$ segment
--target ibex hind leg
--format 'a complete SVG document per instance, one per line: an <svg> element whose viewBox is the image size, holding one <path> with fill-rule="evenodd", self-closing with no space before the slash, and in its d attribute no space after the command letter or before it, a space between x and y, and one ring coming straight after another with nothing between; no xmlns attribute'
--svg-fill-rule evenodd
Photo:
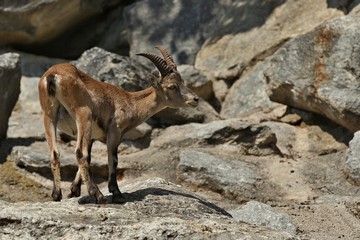
<svg viewBox="0 0 360 240"><path fill-rule="evenodd" d="M49 146L50 151L51 171L52 169L53 179L53 186L52 197L54 201L60 201L62 198L61 186L60 163L60 154L57 146L56 139L56 126L57 120L55 114L53 115L55 116L50 116L46 114L44 114L45 135Z"/></svg>
<svg viewBox="0 0 360 240"><path fill-rule="evenodd" d="M75 178L72 183L70 189L70 193L67 198L78 197L81 195L81 189L82 181L80 168L78 168ZM88 149L88 165L90 166L91 160L91 151L93 143L93 141L92 140ZM90 176L92 177L90 168L89 166L89 168Z"/></svg>

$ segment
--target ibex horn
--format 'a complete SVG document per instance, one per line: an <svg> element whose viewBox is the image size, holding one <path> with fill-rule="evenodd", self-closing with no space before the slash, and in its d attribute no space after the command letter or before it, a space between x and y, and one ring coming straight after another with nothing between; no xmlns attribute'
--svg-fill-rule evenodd
<svg viewBox="0 0 360 240"><path fill-rule="evenodd" d="M160 51L163 56L165 61L170 68L176 71L177 71L177 67L175 62L174 61L172 57L165 48L159 47L161 46L156 46L156 48Z"/></svg>
<svg viewBox="0 0 360 240"><path fill-rule="evenodd" d="M140 53L136 55L139 55L145 57L152 61L158 69L163 77L168 75L172 70L167 64L165 60L164 60L158 56L150 53Z"/></svg>

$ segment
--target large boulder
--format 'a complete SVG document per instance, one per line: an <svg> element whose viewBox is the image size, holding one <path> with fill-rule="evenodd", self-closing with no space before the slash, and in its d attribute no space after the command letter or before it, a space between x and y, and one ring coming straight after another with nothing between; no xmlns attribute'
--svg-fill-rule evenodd
<svg viewBox="0 0 360 240"><path fill-rule="evenodd" d="M200 151L190 150L185 150L180 153L180 160L177 169L177 182L187 186L205 189L220 193L224 196L231 199L235 199L239 202L251 199L257 190L255 183L262 178L256 171L255 165L246 162L239 159L227 159Z"/></svg>
<svg viewBox="0 0 360 240"><path fill-rule="evenodd" d="M268 118L276 109L281 108L281 104L270 101L269 97L266 93L266 80L263 73L267 68L269 64L263 62L256 65L253 70L248 73L240 79L233 84L225 98L225 99L222 105L221 114L222 117L227 118L248 117L249 115L261 112L267 115L262 118Z"/></svg>
<svg viewBox="0 0 360 240"><path fill-rule="evenodd" d="M20 56L15 53L8 53L6 54L0 55L0 108L0 143L7 135L8 124L9 118L16 103L18 99L20 92L20 81L21 77L20 60Z"/></svg>
<svg viewBox="0 0 360 240"><path fill-rule="evenodd" d="M241 31L246 31L256 26L263 24L267 16L273 11L275 7L284 2L283 0L257 1L259 0L249 2L245 0L227 1L216 0L200 1L178 0L144 0L137 1L124 10L124 15L128 25L130 49L130 56L134 56L137 53L146 50L155 45L160 45L168 49L173 53L175 61L179 64L193 64L198 51L206 39L211 38L213 39L227 33L231 33Z"/></svg>
<svg viewBox="0 0 360 240"><path fill-rule="evenodd" d="M309 0L302 1L288 0L272 12L264 24L256 28L249 29L246 31L233 32L218 39L209 39L202 47L196 57L196 68L208 73L219 79L233 79L240 75L243 71L254 63L270 55L287 40L295 35L301 34L307 32L327 20L343 15L343 12L334 8L329 8L326 0L313 1ZM261 5L265 2L261 0Z"/></svg>
<svg viewBox="0 0 360 240"><path fill-rule="evenodd" d="M360 133L359 131L354 134L354 138L350 141L349 146L349 148L346 155L346 160L345 164L344 171L348 178L350 182L351 182L357 185L360 185L360 160L359 156L360 152Z"/></svg>
<svg viewBox="0 0 360 240"><path fill-rule="evenodd" d="M360 46L357 44L360 40L360 16L346 16L326 22L307 34L299 36L288 42L271 57L271 62L264 74L268 83L268 94L271 100L302 109L320 114L345 127L352 131L359 130L360 110L359 87L360 63L358 55L360 51Z"/></svg>
<svg viewBox="0 0 360 240"><path fill-rule="evenodd" d="M34 1L7 1L1 5L0 10L0 44L19 44L42 43L54 38L75 25L92 16L99 14L105 9L114 5L116 1L100 1L78 0L74 1L54 0L47 0L41 1L38 0Z"/></svg>
<svg viewBox="0 0 360 240"><path fill-rule="evenodd" d="M273 153L277 153L276 142L277 140L274 134L268 126L254 125L234 119L229 120L219 120L204 124L192 123L180 126L172 126L167 128L156 138L151 142L150 146L161 149L165 149L173 147L180 147L182 148L192 146L211 145L219 145L226 144L236 146L240 153L258 155L268 155Z"/></svg>
<svg viewBox="0 0 360 240"><path fill-rule="evenodd" d="M270 228L275 230L288 232L289 234L294 235L296 234L296 227L292 224L291 219L289 215L277 212L270 206L266 204L255 201L249 201L248 203L239 209L231 211L232 216L236 219L238 219L247 223L256 225L257 226L266 226Z"/></svg>
<svg viewBox="0 0 360 240"><path fill-rule="evenodd" d="M121 56L117 54L109 52L98 47L94 47L84 52L79 59L74 62L77 67L97 80L110 83L116 86L121 87L128 91L138 91L148 86L148 82L146 81L150 76L150 70L142 65L134 59L125 56Z"/></svg>

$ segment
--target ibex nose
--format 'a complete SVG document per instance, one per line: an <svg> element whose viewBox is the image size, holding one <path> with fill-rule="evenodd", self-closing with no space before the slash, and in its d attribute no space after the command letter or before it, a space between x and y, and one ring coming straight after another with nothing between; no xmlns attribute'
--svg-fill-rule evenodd
<svg viewBox="0 0 360 240"><path fill-rule="evenodd" d="M197 103L199 102L199 97L195 96L193 100Z"/></svg>

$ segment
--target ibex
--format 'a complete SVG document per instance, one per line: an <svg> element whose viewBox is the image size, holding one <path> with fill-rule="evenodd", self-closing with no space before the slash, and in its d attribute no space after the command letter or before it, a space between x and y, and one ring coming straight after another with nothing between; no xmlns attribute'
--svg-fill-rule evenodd
<svg viewBox="0 0 360 240"><path fill-rule="evenodd" d="M40 102L44 115L45 134L50 150L51 169L53 176L53 186L52 197L54 201L60 201L62 198L60 168L60 155L56 140L56 133L57 127L67 134L77 138L75 154L78 165L78 170L74 180L71 185L69 197L79 197L82 180L87 187L89 195L95 197L97 203L105 203L106 199L94 182L88 168L91 161L91 149L94 141L99 140L107 145L108 163L108 187L112 195L112 201L118 203L125 202L126 200L119 189L116 176L116 170L118 163L117 149L122 140L123 134L145 121L154 114L167 107L197 107L199 99L190 89L185 86L182 78L172 57L165 49L157 47L162 54L163 58L151 53L142 53L138 54L151 60L160 72L159 78L149 78L151 86L141 91L135 92L128 92L119 87L95 80L72 65L67 63L55 65L48 69L41 78L38 85Z"/></svg>

